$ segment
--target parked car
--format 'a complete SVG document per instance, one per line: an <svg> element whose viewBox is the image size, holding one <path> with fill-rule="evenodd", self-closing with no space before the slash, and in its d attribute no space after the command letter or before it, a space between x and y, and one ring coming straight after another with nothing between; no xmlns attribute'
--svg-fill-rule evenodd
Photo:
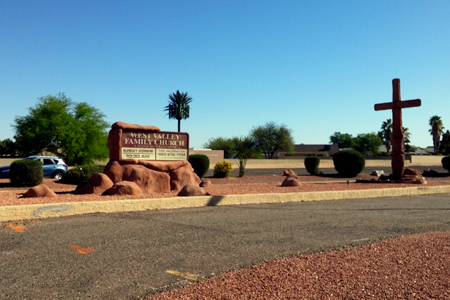
<svg viewBox="0 0 450 300"><path fill-rule="evenodd" d="M23 159L39 160L42 162L43 168L43 172L44 178L50 178L61 179L67 173L68 167L66 163L62 159L57 157L41 156L31 156ZM0 169L0 178L9 178L10 166L2 166Z"/></svg>

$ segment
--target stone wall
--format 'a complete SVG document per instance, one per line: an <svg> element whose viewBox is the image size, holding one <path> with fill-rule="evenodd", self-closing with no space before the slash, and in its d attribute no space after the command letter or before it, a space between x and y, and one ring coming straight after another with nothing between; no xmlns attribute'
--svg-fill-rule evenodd
<svg viewBox="0 0 450 300"><path fill-rule="evenodd" d="M4 166L11 165L11 164L13 161L21 159L22 158L0 158L0 166Z"/></svg>
<svg viewBox="0 0 450 300"><path fill-rule="evenodd" d="M198 154L206 155L209 159L211 164L214 166L214 164L220 161L223 161L224 159L224 151L222 150L214 150L200 149L196 149L194 150L190 149L189 151L189 155Z"/></svg>
<svg viewBox="0 0 450 300"><path fill-rule="evenodd" d="M248 159L246 169L283 168L287 169L298 168L304 168L304 159ZM415 165L418 166L429 166L430 168L434 166L442 166L441 160L443 156L412 156L411 163L409 159L404 162L406 167ZM391 158L375 159L366 159L366 166L371 167L391 167ZM320 157L320 168L334 168L332 157L328 157L324 158ZM238 168L238 159L227 159L225 160L231 162L234 168ZM214 169L214 165L212 162L210 165L210 169Z"/></svg>
<svg viewBox="0 0 450 300"><path fill-rule="evenodd" d="M412 155L411 158L411 165L431 166L436 165L442 165L442 163L441 161L444 156L424 155Z"/></svg>

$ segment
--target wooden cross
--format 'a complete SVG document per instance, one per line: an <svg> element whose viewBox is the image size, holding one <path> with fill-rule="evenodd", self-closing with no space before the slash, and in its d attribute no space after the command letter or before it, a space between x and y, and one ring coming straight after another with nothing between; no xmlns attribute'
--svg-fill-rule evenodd
<svg viewBox="0 0 450 300"><path fill-rule="evenodd" d="M395 179L399 179L403 175L404 171L405 158L404 151L404 140L402 122L402 108L416 107L421 106L421 101L420 99L401 101L400 88L400 79L392 79L393 91L393 102L384 103L380 104L374 104L375 111L383 110L392 109L393 118L392 129L393 133L392 146L392 159L391 163L392 169L392 174Z"/></svg>

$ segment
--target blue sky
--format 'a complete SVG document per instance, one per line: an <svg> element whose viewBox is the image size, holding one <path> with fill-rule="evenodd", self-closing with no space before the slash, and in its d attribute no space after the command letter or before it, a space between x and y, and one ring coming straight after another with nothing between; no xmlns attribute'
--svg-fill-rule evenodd
<svg viewBox="0 0 450 300"><path fill-rule="evenodd" d="M181 122L181 130L190 134L190 147L201 148L210 138L248 135L251 129L270 121L285 125L292 130L295 144L326 144L334 132L349 133L353 135L378 131L383 121L392 116L390 111L374 111L374 104L392 101L392 79L400 77L402 100L422 98L422 107L403 110L403 126L411 129L411 144L424 147L432 145L428 122L432 115L440 115L446 128L450 129L450 31L449 27L450 1L427 0L309 1L177 0L151 1L62 1L0 0L0 139L13 138L14 117L28 115L28 108L36 106L39 97L64 93L75 102L86 102L102 111L110 124L120 121L160 127L164 131L177 131L177 120L169 120L164 111L169 94L177 91L188 92L193 99L190 118Z"/></svg>

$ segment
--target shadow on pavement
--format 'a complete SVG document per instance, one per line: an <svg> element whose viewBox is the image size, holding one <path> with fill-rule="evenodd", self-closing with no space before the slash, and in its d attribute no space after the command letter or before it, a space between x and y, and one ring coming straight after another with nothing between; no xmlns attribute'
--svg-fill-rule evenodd
<svg viewBox="0 0 450 300"><path fill-rule="evenodd" d="M212 196L210 200L209 201L206 206L215 206L225 197L223 196Z"/></svg>

